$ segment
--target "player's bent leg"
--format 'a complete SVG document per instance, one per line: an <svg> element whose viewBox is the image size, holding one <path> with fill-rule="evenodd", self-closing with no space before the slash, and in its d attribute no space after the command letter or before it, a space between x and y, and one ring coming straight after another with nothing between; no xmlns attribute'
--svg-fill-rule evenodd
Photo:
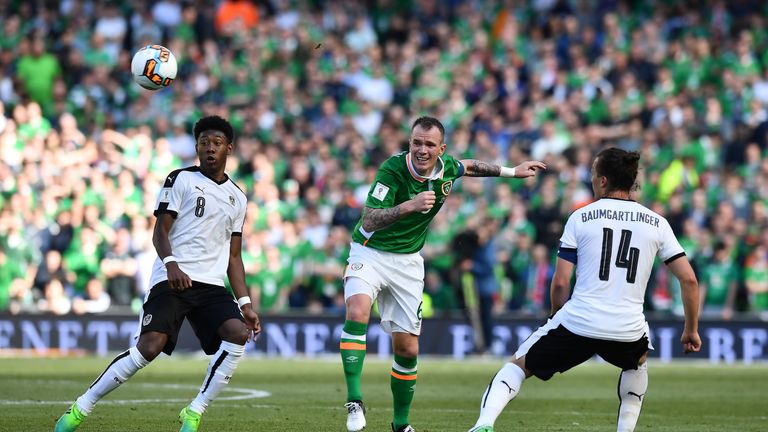
<svg viewBox="0 0 768 432"><path fill-rule="evenodd" d="M362 399L361 379L366 350L366 337L373 297L373 288L361 278L351 277L345 280L345 292L348 296L346 300L346 317L340 340L340 351L347 389L347 402L344 406L347 410L347 430L351 432L361 431L366 428L365 409Z"/></svg>
<svg viewBox="0 0 768 432"><path fill-rule="evenodd" d="M409 414L415 391L417 376L418 336L410 333L399 331L393 331L392 338L394 357L390 379L390 384L393 397L393 408L394 412L392 426L394 432L413 430L409 423Z"/></svg>
<svg viewBox="0 0 768 432"><path fill-rule="evenodd" d="M137 371L145 366L158 355L167 340L167 335L156 332L148 332L141 335L137 345L116 356L108 366L90 386L59 419L54 428L54 432L68 432L75 431L79 426L92 411L96 403L134 375ZM146 356L142 352L140 345L159 346L156 352L144 350Z"/></svg>
<svg viewBox="0 0 768 432"><path fill-rule="evenodd" d="M620 405L617 423L617 432L633 432L638 420L645 394L647 390L648 384L647 362L644 355L637 369L630 369L622 371L619 379L618 394L620 401Z"/></svg>
<svg viewBox="0 0 768 432"><path fill-rule="evenodd" d="M493 431L493 426L497 418L506 406L518 393L524 380L533 374L525 369L525 355L520 358L516 358L504 365L492 379L483 395L481 399L481 408L479 417L475 425L470 431L474 432L485 431Z"/></svg>
<svg viewBox="0 0 768 432"><path fill-rule="evenodd" d="M229 319L222 324L217 332L222 340L219 348L210 360L206 374L197 396L191 403L180 412L178 420L182 423L181 432L196 432L199 427L201 417L207 408L229 382L236 368L243 356L250 333L244 322L238 319Z"/></svg>

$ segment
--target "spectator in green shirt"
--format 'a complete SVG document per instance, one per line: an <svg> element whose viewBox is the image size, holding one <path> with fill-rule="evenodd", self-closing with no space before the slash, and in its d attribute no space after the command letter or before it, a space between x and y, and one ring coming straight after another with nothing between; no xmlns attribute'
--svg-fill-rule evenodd
<svg viewBox="0 0 768 432"><path fill-rule="evenodd" d="M733 315L738 276L735 264L730 255L729 247L723 241L718 241L714 246L711 261L702 267L701 280L702 316L718 316L725 320L730 320Z"/></svg>
<svg viewBox="0 0 768 432"><path fill-rule="evenodd" d="M768 248L764 245L760 243L747 258L745 264L744 276L749 300L749 305L751 310L759 313L768 315Z"/></svg>
<svg viewBox="0 0 768 432"><path fill-rule="evenodd" d="M19 60L17 67L17 78L22 83L22 87L30 98L41 105L44 112L48 115L52 113L53 105L53 90L55 79L61 75L61 68L59 62L55 56L45 51L45 40L41 37L34 37L31 41L30 48L30 52L22 56Z"/></svg>

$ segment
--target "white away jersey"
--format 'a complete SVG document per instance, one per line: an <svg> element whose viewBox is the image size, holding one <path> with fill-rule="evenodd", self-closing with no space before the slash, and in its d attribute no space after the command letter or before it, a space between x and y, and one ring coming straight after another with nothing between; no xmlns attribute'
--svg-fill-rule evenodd
<svg viewBox="0 0 768 432"><path fill-rule="evenodd" d="M223 286L228 265L231 236L242 235L247 200L245 194L227 177L222 183L218 183L203 174L197 166L174 171L168 175L158 198L154 214L169 213L176 219L169 233L172 254L177 260L180 269L194 281ZM166 269L159 257L154 262L150 286L167 279Z"/></svg>
<svg viewBox="0 0 768 432"><path fill-rule="evenodd" d="M579 335L593 338L624 341L633 341L642 337L645 331L645 318L643 314L643 306L646 287L656 255L666 263L683 256L684 252L666 219L635 201L608 198L604 198L575 211L569 218L560 241L560 250L576 249L576 283L571 298L558 313L567 329Z"/></svg>

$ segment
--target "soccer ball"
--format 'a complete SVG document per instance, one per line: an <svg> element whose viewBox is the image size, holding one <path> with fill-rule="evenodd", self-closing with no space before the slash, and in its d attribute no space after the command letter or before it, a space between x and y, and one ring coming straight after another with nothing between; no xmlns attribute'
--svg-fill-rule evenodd
<svg viewBox="0 0 768 432"><path fill-rule="evenodd" d="M176 76L178 67L176 59L172 52L164 46L158 45L148 45L138 50L134 55L131 64L131 70L134 81L142 87L149 90L157 90L168 86L172 83Z"/></svg>

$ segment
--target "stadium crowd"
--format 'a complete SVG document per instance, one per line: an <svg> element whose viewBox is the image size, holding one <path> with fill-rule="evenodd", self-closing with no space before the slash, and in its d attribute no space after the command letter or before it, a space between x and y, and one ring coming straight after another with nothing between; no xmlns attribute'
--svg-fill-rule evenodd
<svg viewBox="0 0 768 432"><path fill-rule="evenodd" d="M549 171L533 179L461 179L432 225L424 254L427 264L424 316L458 311L469 296L491 297L494 313L545 314L548 310L549 286L557 243L569 212L590 200L591 157L608 145L641 152L642 172L636 199L668 218L694 264L704 292L704 315L728 320L737 313L768 317L768 47L767 5L748 1L518 1L426 0L326 1L168 0L127 2L69 0L58 2L0 1L0 312L97 313L112 308L140 307L156 253L151 242L154 203L165 176L174 169L196 163L191 127L201 115L219 114L236 126L236 148L227 170L249 197L243 257L252 296L260 312L300 311L341 314L344 306L341 280L351 235L380 162L406 148L411 121L426 113L445 122L449 154L513 165L529 158L546 161ZM150 93L132 82L129 63L137 48L154 42L168 46L179 61L179 75L170 88ZM648 289L646 310L682 314L679 289L659 264Z"/></svg>

